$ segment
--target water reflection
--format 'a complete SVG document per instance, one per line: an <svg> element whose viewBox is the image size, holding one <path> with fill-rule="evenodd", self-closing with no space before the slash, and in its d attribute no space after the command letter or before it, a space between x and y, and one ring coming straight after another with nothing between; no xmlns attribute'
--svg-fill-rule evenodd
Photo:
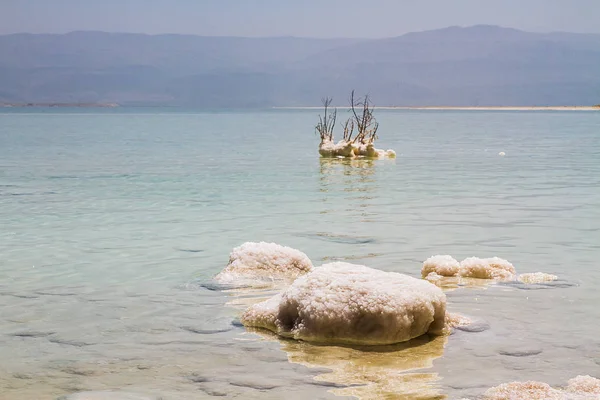
<svg viewBox="0 0 600 400"><path fill-rule="evenodd" d="M223 292L227 293L231 298L227 301L226 305L239 310L242 311L255 304L267 300L284 289L284 286L274 285L268 288L262 287L245 287L229 289Z"/></svg>
<svg viewBox="0 0 600 400"><path fill-rule="evenodd" d="M360 183L371 183L376 181L372 178L375 173L375 169L377 161L370 159L342 159L320 158L320 173L321 183L325 185L335 185L344 184L343 187L350 189ZM328 191L328 188L321 188L321 191Z"/></svg>
<svg viewBox="0 0 600 400"><path fill-rule="evenodd" d="M366 159L334 159L320 158L320 192L325 194L323 201L328 206L321 213L340 212L340 196L343 200L343 204L347 207L346 211L363 220L370 214L369 208L372 207L372 200L375 199L375 194L379 189L379 185L375 175L376 173L376 160Z"/></svg>
<svg viewBox="0 0 600 400"><path fill-rule="evenodd" d="M456 277L439 277L436 279L426 279L429 281L439 287L446 292L452 291L456 290L460 288L472 289L485 290L490 286L498 283L498 281L487 279L467 278L454 276Z"/></svg>
<svg viewBox="0 0 600 400"><path fill-rule="evenodd" d="M335 388L330 391L337 396L353 396L362 399L404 399L415 400L446 399L444 395L440 394L437 384L440 378L437 373L423 371L433 366L433 361L443 355L448 336L433 337L423 336L408 342L390 346L349 346L321 345L281 338L272 332L254 328L246 328L248 332L259 336L262 340L279 342L290 362L313 368L324 368L331 370L314 378L319 381L330 383ZM231 296L228 305L241 311L260 301L265 300L275 293L274 288L266 289L245 287L225 291Z"/></svg>
<svg viewBox="0 0 600 400"><path fill-rule="evenodd" d="M263 330L250 330L265 340L279 340L283 350L287 353L289 361L312 368L325 368L331 371L317 376L315 380L331 383L335 388L330 391L338 396L353 396L363 399L403 399L416 400L445 399L436 386L440 378L436 373L422 372L423 369L431 368L434 360L442 356L447 337L433 337L423 336L412 341L391 346L369 346L357 347L316 345L300 341L280 339L275 335Z"/></svg>

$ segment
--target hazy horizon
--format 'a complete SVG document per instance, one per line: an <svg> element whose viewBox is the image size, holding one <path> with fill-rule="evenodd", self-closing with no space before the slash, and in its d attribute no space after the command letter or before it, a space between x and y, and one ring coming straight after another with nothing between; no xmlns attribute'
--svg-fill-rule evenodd
<svg viewBox="0 0 600 400"><path fill-rule="evenodd" d="M201 2L188 0L169 2L162 0L129 0L125 3L114 0L96 1L57 0L51 2L38 0L0 2L0 34L31 33L63 34L75 31L98 31L116 33L167 34L184 34L206 36L339 38L380 38L400 36L407 33L439 29L454 26L494 25L532 32L600 33L600 2L593 0L580 0L573 2L562 0L531 0L525 4L516 0L506 0L500 4L473 0L457 0L450 4L441 0L432 0L416 4L403 1L375 0L366 7L356 0L331 0L324 4L314 0L307 0L301 3L284 3L273 0L258 0L241 3L230 0L205 0Z"/></svg>
<svg viewBox="0 0 600 400"><path fill-rule="evenodd" d="M474 24L472 25L449 25L436 28L412 31L393 36L373 38L356 36L352 37L333 36L329 37L286 35L257 36L223 35L206 35L191 33L180 33L166 32L158 33L136 32L97 30L74 30L63 32L39 32L41 33L27 32L0 33L0 36L19 35L65 35L84 32L93 33L118 34L129 35L164 36L170 35L177 36L192 36L203 37L226 38L260 39L281 38L311 39L324 40L331 39L372 40L393 38L411 34L446 30L444 29L458 28L465 29L483 27L487 27L514 30L526 33L547 34L561 33L568 34L595 35L600 35L600 32L587 32L565 31L556 30L554 31L537 31L521 29L509 26L486 24Z"/></svg>

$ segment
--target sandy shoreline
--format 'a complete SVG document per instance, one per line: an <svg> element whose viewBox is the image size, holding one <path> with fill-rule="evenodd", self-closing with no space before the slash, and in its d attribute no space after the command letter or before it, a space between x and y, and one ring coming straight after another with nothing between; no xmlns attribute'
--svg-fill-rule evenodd
<svg viewBox="0 0 600 400"><path fill-rule="evenodd" d="M526 107L520 106L376 106L375 109L394 110L446 110L469 111L600 111L600 106L530 106ZM272 107L276 109L321 109L322 107L311 106L309 107ZM339 109L347 106L338 106Z"/></svg>

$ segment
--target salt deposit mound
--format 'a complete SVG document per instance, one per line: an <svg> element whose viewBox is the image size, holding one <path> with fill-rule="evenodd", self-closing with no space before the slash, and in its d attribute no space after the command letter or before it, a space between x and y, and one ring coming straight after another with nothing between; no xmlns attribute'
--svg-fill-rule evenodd
<svg viewBox="0 0 600 400"><path fill-rule="evenodd" d="M459 270L460 266L459 262L452 257L448 255L438 255L428 258L424 263L421 272L424 279L430 274L434 273L437 275L444 277L452 277L457 275Z"/></svg>
<svg viewBox="0 0 600 400"><path fill-rule="evenodd" d="M487 390L484 395L484 399L489 400L589 400L600 399L600 380L589 376L578 376L568 381L568 387L563 390L553 388L545 383L531 381L527 382L514 382L501 385Z"/></svg>
<svg viewBox="0 0 600 400"><path fill-rule="evenodd" d="M384 158L396 158L396 153L393 149L384 150L375 148L372 143L366 144L358 144L351 141L340 140L339 142L335 143L331 140L323 140L319 146L319 154L325 158L347 158L362 157L379 159Z"/></svg>
<svg viewBox="0 0 600 400"><path fill-rule="evenodd" d="M441 289L426 281L413 278L402 274L380 271L363 266L340 262L334 262L315 269L295 281L284 291L268 300L251 306L242 316L241 321L246 326L268 329L281 336L315 342L348 344L379 345L403 342L427 333L443 334L445 324L446 298Z"/></svg>
<svg viewBox="0 0 600 400"><path fill-rule="evenodd" d="M293 280L299 276L305 274L313 269L312 263L306 254L298 250L273 243L259 242L247 242L238 247L234 248L230 254L229 262L226 268L215 277L218 282L226 284L235 284L239 285L278 280Z"/></svg>
<svg viewBox="0 0 600 400"><path fill-rule="evenodd" d="M592 394L597 396L593 397L600 399L600 380L587 375L583 376L578 376L568 381L568 385L566 391L570 393L583 394Z"/></svg>
<svg viewBox="0 0 600 400"><path fill-rule="evenodd" d="M558 278L557 276L540 272L532 273L521 274L517 277L519 281L527 284L535 284L540 283L551 282L557 280Z"/></svg>
<svg viewBox="0 0 600 400"><path fill-rule="evenodd" d="M516 272L514 266L506 260L496 257L483 259L475 257L471 257L459 262L449 255L436 255L425 260L421 271L422 277L434 282L444 277L455 277L485 279L500 280L509 280L514 279Z"/></svg>
<svg viewBox="0 0 600 400"><path fill-rule="evenodd" d="M514 279L516 272L514 266L506 260L497 257L484 259L473 257L464 259L460 264L458 275L462 277L469 278L500 280L510 280Z"/></svg>

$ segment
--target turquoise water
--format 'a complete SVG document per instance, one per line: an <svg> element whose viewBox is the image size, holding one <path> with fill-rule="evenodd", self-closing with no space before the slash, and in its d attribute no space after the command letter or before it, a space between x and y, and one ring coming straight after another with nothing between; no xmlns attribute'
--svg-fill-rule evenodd
<svg viewBox="0 0 600 400"><path fill-rule="evenodd" d="M317 264L329 260L349 260L376 268L419 276L422 261L433 254L451 254L456 258L498 256L510 260L520 273L542 271L560 276L559 284L550 287L502 285L448 292L449 309L486 321L490 329L478 333L456 332L426 368L416 370L432 377L427 384L450 399L481 394L487 387L515 379L535 379L558 385L580 373L600 377L600 340L598 336L600 264L600 112L379 111L380 147L396 149L397 160L339 162L319 159L313 128L318 110L280 110L257 112L203 112L151 109L83 110L0 110L0 399L51 399L76 391L117 389L172 399L210 398L217 395L242 398L333 398L338 383L315 378L325 372L317 363L294 362L288 344L246 332L236 321L240 308L228 306L232 294L213 289L210 278L226 265L230 249L246 241L273 241L303 250Z"/></svg>

